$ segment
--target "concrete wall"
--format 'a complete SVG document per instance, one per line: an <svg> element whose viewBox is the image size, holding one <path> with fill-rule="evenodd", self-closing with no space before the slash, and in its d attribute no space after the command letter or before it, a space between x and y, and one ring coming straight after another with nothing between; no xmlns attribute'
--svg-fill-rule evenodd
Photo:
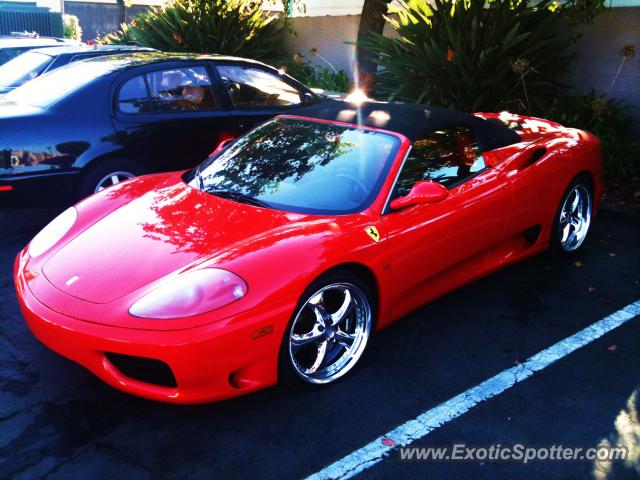
<svg viewBox="0 0 640 480"><path fill-rule="evenodd" d="M358 32L360 15L346 15L340 16L297 17L289 20L298 36L287 35L285 46L290 54L302 53L309 62L325 66L327 65L322 60L308 53L311 48L316 48L320 54L330 62L339 70L343 70L352 76L355 57L355 47L347 42L355 42ZM395 34L394 30L385 24L384 34L389 37Z"/></svg>
<svg viewBox="0 0 640 480"><path fill-rule="evenodd" d="M613 8L597 18L592 26L586 27L576 47L577 56L571 66L567 82L582 91L589 91L591 87L614 98L624 100L632 107L630 111L636 120L636 125L640 130L640 7ZM309 49L314 47L338 69L343 69L351 75L355 51L353 46L344 44L345 41L352 41L356 39L359 20L359 15L341 16L301 17L290 20L298 35L289 37L284 41L289 53L301 52L314 63L323 63L309 55ZM638 51L635 57L626 61L622 72L612 89L611 84L622 58L618 51L625 44L634 44ZM384 34L391 34L388 25Z"/></svg>
<svg viewBox="0 0 640 480"><path fill-rule="evenodd" d="M110 33L118 29L119 25L118 21L119 17L118 8L115 3L103 3L72 1L65 1L65 13L77 16L83 32L82 41L92 40L105 34ZM145 10L150 7L145 6L133 5L127 9L127 20L131 19L139 12Z"/></svg>
<svg viewBox="0 0 640 480"><path fill-rule="evenodd" d="M593 25L583 30L583 34L577 45L577 58L571 66L569 79L576 88L582 91L589 91L591 87L614 98L624 100L632 107L630 111L636 120L636 126L640 128L640 7L630 7L613 9L597 17ZM634 57L625 61L624 67L613 87L610 87L623 57L618 53L623 46L628 44L635 45L637 52Z"/></svg>
<svg viewBox="0 0 640 480"><path fill-rule="evenodd" d="M8 1L12 3L35 3L39 7L49 8L50 12L61 12L62 0L3 0Z"/></svg>
<svg viewBox="0 0 640 480"><path fill-rule="evenodd" d="M316 48L318 53L330 61L338 70L342 69L351 74L355 52L355 48L351 45L345 45L346 41L356 41L360 15L301 17L289 19L298 36L287 35L285 42L288 52L292 55L298 52L303 54L310 62L327 66L319 59L308 54L311 48Z"/></svg>

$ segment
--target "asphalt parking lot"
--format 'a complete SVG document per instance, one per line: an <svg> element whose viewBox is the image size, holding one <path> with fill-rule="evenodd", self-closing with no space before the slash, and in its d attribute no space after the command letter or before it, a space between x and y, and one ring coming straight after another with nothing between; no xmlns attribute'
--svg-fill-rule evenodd
<svg viewBox="0 0 640 480"><path fill-rule="evenodd" d="M21 318L14 295L11 273L15 253L55 214L49 211L15 210L0 213L0 478L207 478L303 478L317 472L409 420L640 299L640 223L604 214L596 221L585 248L576 261L555 262L543 254L459 290L415 312L375 338L364 364L345 380L321 391L297 393L279 387L223 403L187 407L161 404L139 399L110 389L80 367L51 352L34 339ZM600 478L638 478L640 474L640 317L636 317L497 396L486 400L415 442L414 446L517 444L593 447L605 439L612 443L624 443L636 454L631 460L600 467ZM542 462L446 461L403 461L395 450L356 478L561 479L593 478L595 466L591 461Z"/></svg>

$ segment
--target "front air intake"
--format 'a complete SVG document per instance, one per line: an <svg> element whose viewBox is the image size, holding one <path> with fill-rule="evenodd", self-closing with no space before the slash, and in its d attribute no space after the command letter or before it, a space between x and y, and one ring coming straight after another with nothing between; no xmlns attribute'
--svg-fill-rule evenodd
<svg viewBox="0 0 640 480"><path fill-rule="evenodd" d="M159 360L108 352L105 352L105 356L113 366L126 376L132 379L151 384L173 388L177 387L177 382L170 367L165 363Z"/></svg>

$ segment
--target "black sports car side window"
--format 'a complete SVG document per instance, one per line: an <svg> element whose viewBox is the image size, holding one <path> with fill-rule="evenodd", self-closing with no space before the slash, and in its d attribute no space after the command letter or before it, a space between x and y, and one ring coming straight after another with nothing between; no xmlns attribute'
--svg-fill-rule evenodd
<svg viewBox="0 0 640 480"><path fill-rule="evenodd" d="M463 127L456 127L432 132L415 142L399 176L394 193L394 197L407 195L416 182L424 180L432 180L450 188L463 182L485 168L482 153L470 129Z"/></svg>
<svg viewBox="0 0 640 480"><path fill-rule="evenodd" d="M281 79L276 75L258 68L234 65L218 65L217 68L234 107L280 107L300 104L303 100L301 92Z"/></svg>
<svg viewBox="0 0 640 480"><path fill-rule="evenodd" d="M121 88L118 94L118 108L122 113L172 112L189 111L219 108L213 93L211 80L205 67L194 66L154 71L128 80Z"/></svg>
<svg viewBox="0 0 640 480"><path fill-rule="evenodd" d="M137 76L127 81L121 88L118 95L118 107L121 112L126 113L137 113L146 111L149 109L150 99L148 94L144 76Z"/></svg>

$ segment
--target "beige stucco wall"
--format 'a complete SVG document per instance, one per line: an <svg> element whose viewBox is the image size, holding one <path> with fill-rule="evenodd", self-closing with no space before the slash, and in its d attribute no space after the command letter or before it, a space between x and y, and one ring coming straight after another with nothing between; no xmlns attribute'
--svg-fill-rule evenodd
<svg viewBox="0 0 640 480"><path fill-rule="evenodd" d="M585 28L582 37L576 46L576 58L567 77L567 82L586 92L592 87L615 98L627 100L640 129L640 7L611 9L597 18L592 26ZM354 47L343 42L356 40L359 19L359 15L347 15L345 16L322 16L293 18L291 22L298 35L286 38L286 44L290 53L301 52L309 59L308 50L313 47L339 69L343 69L351 74L354 56ZM619 50L625 44L634 44L638 51L635 57L627 61L621 74L612 89L610 86L621 61ZM390 34L388 25L384 33Z"/></svg>
<svg viewBox="0 0 640 480"><path fill-rule="evenodd" d="M352 69L355 56L355 47L347 42L354 42L357 37L360 15L344 15L340 16L330 16L300 17L289 19L298 36L287 35L285 42L289 54L302 53L310 62L325 66L327 65L322 60L309 54L310 48L316 48L320 54L339 70L343 70L353 75ZM393 35L393 30L386 24L385 29L385 35Z"/></svg>
<svg viewBox="0 0 640 480"><path fill-rule="evenodd" d="M625 100L632 108L632 113L640 125L640 7L612 9L596 18L593 25L583 30L583 34L577 45L577 57L571 66L569 79L579 90L588 91L591 87L614 98ZM637 52L635 57L626 61L621 73L612 88L611 84L620 65L622 58L619 52L622 47L628 44L635 45Z"/></svg>
<svg viewBox="0 0 640 480"><path fill-rule="evenodd" d="M291 24L298 36L286 35L286 47L290 54L301 53L311 62L322 64L320 60L309 55L309 49L314 48L318 49L318 53L329 60L336 68L351 73L351 69L355 50L352 45L346 45L345 42L355 40L357 36L359 20L359 15L346 15L342 16L315 16L299 17L290 19Z"/></svg>

